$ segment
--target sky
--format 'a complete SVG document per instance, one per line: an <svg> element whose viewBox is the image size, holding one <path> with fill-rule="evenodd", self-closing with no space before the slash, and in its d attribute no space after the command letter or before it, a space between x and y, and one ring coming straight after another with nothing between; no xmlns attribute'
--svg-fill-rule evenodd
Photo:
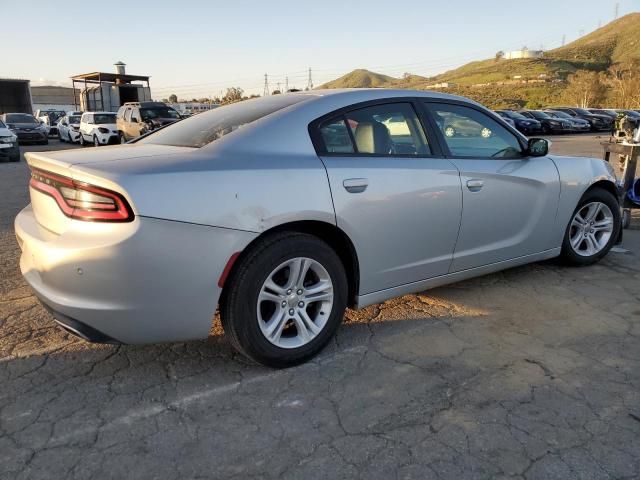
<svg viewBox="0 0 640 480"><path fill-rule="evenodd" d="M69 76L94 71L113 72L116 60L127 63L127 73L150 76L152 96L159 99L174 93L183 98L218 96L228 87L241 87L248 93L262 94L265 72L272 91L289 79L289 87L305 88L310 67L315 87L359 67L399 77L405 72L423 75L434 75L471 61L492 57L500 50L514 50L522 47L551 49L560 46L565 34L567 43L614 19L615 4L619 2L619 15L640 11L640 0L440 0L291 1L287 0L253 1L179 0L80 2L64 3L47 0L0 0L6 20L0 32L0 43L7 49L0 64L0 77L31 79L34 85L70 85Z"/></svg>

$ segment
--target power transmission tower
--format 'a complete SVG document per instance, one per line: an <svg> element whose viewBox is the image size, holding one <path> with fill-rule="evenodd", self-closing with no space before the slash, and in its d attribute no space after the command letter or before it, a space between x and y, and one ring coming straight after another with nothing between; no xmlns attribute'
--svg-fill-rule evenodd
<svg viewBox="0 0 640 480"><path fill-rule="evenodd" d="M285 79L285 89L283 93L287 93L289 91L289 87L288 76L286 76Z"/></svg>
<svg viewBox="0 0 640 480"><path fill-rule="evenodd" d="M307 90L311 90L313 89L312 72L311 68L309 68L308 71L308 77Z"/></svg>
<svg viewBox="0 0 640 480"><path fill-rule="evenodd" d="M562 46L565 46L566 38L566 34L563 34L562 39Z"/></svg>
<svg viewBox="0 0 640 480"><path fill-rule="evenodd" d="M267 96L270 94L269 89L268 80L268 76L265 72L264 77L264 83L263 96Z"/></svg>
<svg viewBox="0 0 640 480"><path fill-rule="evenodd" d="M277 91L280 93L282 93L281 88L281 83L279 82L277 82Z"/></svg>
<svg viewBox="0 0 640 480"><path fill-rule="evenodd" d="M618 18L619 14L619 6L620 6L619 2L617 2L615 3L614 14L614 20L616 20Z"/></svg>

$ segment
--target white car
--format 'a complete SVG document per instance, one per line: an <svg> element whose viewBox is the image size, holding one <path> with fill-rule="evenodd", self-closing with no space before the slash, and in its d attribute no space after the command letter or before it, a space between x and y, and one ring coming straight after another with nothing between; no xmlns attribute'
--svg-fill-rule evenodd
<svg viewBox="0 0 640 480"><path fill-rule="evenodd" d="M116 122L116 113L112 112L87 112L82 115L80 123L80 144L84 146L91 143L95 146L114 144L119 144L120 140L117 129Z"/></svg>
<svg viewBox="0 0 640 480"><path fill-rule="evenodd" d="M80 127L81 115L75 115L67 114L59 120L57 125L59 138L61 142L79 143L80 139Z"/></svg>

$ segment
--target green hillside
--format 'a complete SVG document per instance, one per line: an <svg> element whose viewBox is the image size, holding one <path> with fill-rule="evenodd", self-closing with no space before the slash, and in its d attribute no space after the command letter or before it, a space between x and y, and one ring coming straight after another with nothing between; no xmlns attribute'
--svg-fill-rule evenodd
<svg viewBox="0 0 640 480"><path fill-rule="evenodd" d="M359 69L321 86L320 88L358 88L375 87L421 89L428 89L432 85L444 82L457 84L454 88L445 90L466 95L492 106L550 104L558 100L566 83L548 82L538 84L522 84L514 82L514 76L520 76L520 80L565 80L570 74L582 69L604 71L613 64L633 60L640 60L640 13L632 13L608 24L601 28L562 47L545 52L543 58L506 60L495 58L471 62L460 67L429 78L417 75L407 75L402 78L395 78L366 70Z"/></svg>
<svg viewBox="0 0 640 480"><path fill-rule="evenodd" d="M359 88L382 87L388 86L388 85L396 80L392 77L362 69L357 69L337 79L323 85L319 88Z"/></svg>

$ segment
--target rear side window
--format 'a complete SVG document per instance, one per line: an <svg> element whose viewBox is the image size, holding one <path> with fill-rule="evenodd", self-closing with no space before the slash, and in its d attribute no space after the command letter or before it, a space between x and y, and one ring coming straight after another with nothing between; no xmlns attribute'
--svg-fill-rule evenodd
<svg viewBox="0 0 640 480"><path fill-rule="evenodd" d="M138 142L145 143L200 148L246 125L277 111L298 103L310 100L311 96L303 95L288 94L263 97L253 100L242 101L221 107L186 119L161 129Z"/></svg>
<svg viewBox="0 0 640 480"><path fill-rule="evenodd" d="M327 153L354 153L354 147L347 127L346 122L343 118L339 118L329 120L321 124L319 128L322 139Z"/></svg>
<svg viewBox="0 0 640 480"><path fill-rule="evenodd" d="M319 128L325 154L355 153L365 155L386 156L409 155L429 155L431 151L425 134L411 103L391 103L356 109L320 124Z"/></svg>

